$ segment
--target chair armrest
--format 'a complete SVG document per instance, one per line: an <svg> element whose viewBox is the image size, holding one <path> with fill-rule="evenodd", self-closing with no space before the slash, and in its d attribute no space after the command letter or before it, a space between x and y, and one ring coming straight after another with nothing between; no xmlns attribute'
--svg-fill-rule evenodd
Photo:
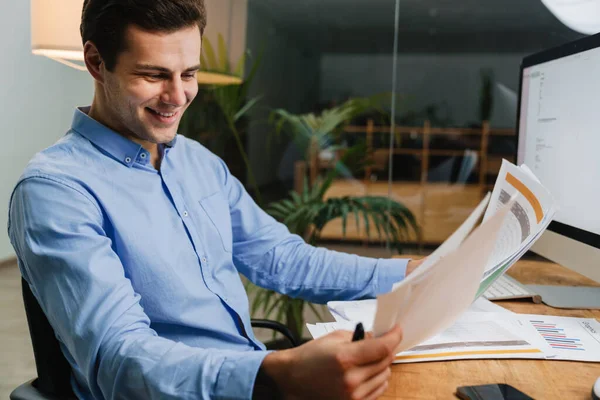
<svg viewBox="0 0 600 400"><path fill-rule="evenodd" d="M41 391L37 388L37 378L30 381L24 383L12 391L9 396L10 400L75 400L75 397L67 395L57 395L45 393Z"/></svg>
<svg viewBox="0 0 600 400"><path fill-rule="evenodd" d="M276 321L264 319L252 319L251 322L252 327L257 328L263 328L270 329L276 331L280 333L288 339L292 345L292 347L296 347L299 345L299 341L294 336L290 329L286 326Z"/></svg>

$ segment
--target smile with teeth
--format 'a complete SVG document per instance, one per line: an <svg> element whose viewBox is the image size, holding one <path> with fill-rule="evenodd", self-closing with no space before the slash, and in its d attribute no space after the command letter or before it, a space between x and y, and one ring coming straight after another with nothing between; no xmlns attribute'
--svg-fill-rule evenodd
<svg viewBox="0 0 600 400"><path fill-rule="evenodd" d="M168 118L175 116L178 113L174 112L170 113L165 113L157 111L148 107L147 109L151 111L151 112L155 114L163 117Z"/></svg>

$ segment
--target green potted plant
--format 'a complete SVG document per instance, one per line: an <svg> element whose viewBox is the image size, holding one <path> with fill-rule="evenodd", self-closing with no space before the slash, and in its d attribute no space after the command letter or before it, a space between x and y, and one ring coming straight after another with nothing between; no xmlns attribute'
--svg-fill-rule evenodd
<svg viewBox="0 0 600 400"><path fill-rule="evenodd" d="M415 218L411 211L399 202L383 196L349 196L328 198L326 194L334 180L340 173L363 168L367 158L364 145L360 144L347 150L325 177L315 177L310 184L308 179L304 179L304 187L301 193L290 192L288 198L270 204L267 208L268 213L286 225L291 232L300 235L308 244L316 245L323 229L329 222L337 218L342 219L342 233L345 237L348 218L353 219L359 229L361 223L368 238L376 231L379 238L387 241L395 248L400 250L401 242L413 234L417 234L418 228ZM277 134L281 133L287 124L294 141L309 158L316 151L335 148L335 135L342 131L343 126L360 114L378 107L381 100L381 95L372 98L352 99L336 107L324 111L319 115L312 114L295 115L281 109L276 110L272 113L271 120L275 125ZM301 338L302 329L304 324L303 311L307 304L320 319L320 313L313 304L260 288L248 283L247 287L248 293L254 295L251 306L251 311L253 315L260 310L266 318L272 318L287 325L297 338Z"/></svg>

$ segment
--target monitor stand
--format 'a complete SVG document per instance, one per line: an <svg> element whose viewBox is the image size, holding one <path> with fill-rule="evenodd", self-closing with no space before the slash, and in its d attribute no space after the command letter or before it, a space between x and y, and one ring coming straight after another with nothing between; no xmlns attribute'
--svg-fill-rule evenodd
<svg viewBox="0 0 600 400"><path fill-rule="evenodd" d="M540 295L543 303L549 306L557 308L576 309L600 309L600 287L578 286L560 286L538 285L523 285L533 292Z"/></svg>

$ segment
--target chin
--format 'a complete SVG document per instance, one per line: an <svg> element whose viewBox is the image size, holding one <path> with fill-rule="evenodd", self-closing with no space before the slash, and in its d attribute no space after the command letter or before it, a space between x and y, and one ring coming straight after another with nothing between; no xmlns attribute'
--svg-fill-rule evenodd
<svg viewBox="0 0 600 400"><path fill-rule="evenodd" d="M152 139L149 141L159 144L166 144L172 141L176 137L177 133L176 131L171 131L173 132L153 132L149 135Z"/></svg>

